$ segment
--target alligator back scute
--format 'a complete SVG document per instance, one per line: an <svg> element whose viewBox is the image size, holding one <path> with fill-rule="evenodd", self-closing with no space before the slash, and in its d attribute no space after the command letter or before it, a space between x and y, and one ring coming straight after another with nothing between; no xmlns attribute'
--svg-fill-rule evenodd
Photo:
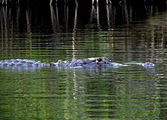
<svg viewBox="0 0 167 120"><path fill-rule="evenodd" d="M8 60L1 60L0 63L0 67L38 67L47 66L47 64L43 63L42 63L39 61L30 60L24 59L12 59Z"/></svg>
<svg viewBox="0 0 167 120"><path fill-rule="evenodd" d="M143 63L134 62L130 62L125 64L121 64L119 63L113 62L109 59L105 57L94 57L92 58L77 59L70 60L72 61L66 60L64 61L60 60L56 61L58 62L50 62L49 64L45 63L43 63L40 61L31 60L25 59L16 59L4 60L0 60L0 68L26 68L24 69L31 68L38 68L46 66L50 67L63 68L99 68L104 67L102 68L111 67L116 68L120 66L126 66L136 64L136 65L140 65L146 68L150 68L154 67L154 64L149 62Z"/></svg>

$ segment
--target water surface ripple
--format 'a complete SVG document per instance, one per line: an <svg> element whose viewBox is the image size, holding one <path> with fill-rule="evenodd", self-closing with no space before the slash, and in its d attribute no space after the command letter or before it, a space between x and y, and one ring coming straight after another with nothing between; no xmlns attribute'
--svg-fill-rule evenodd
<svg viewBox="0 0 167 120"><path fill-rule="evenodd" d="M59 27L60 31L44 24L43 28L31 25L34 20L28 20L32 17L28 17L30 11L27 11L26 21L30 22L27 27L21 29L21 26L15 26L15 20L12 22L7 20L8 26L4 21L4 16L0 16L1 29L0 30L0 59L15 59L19 58L24 59L28 59L45 62L55 62L59 60L68 60L84 58L105 56L115 62L121 63L134 62L151 62L155 64L155 68L147 69L139 65L122 66L115 68L76 69L63 69L46 67L30 69L22 69L0 68L0 119L6 120L10 119L15 120L38 120L101 120L141 120L167 120L167 68L167 46L166 42L167 36L167 12L159 12L155 15L151 15L144 19L134 20L132 23L107 27L97 29L97 23L88 23L84 26L78 25L75 30L72 24L65 32L63 26L55 26ZM80 18L78 17L78 23Z"/></svg>

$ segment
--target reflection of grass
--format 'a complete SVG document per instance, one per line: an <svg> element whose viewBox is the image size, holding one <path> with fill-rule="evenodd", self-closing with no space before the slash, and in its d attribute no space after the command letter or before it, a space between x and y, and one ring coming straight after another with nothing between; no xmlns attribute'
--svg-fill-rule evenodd
<svg viewBox="0 0 167 120"><path fill-rule="evenodd" d="M2 111L10 111L3 114L2 117L6 116L10 118L27 120L32 119L78 119L82 120L89 119L123 119L127 120L132 119L148 118L153 119L158 117L160 105L159 100L159 94L156 94L156 88L154 88L155 77L150 76L141 69L137 69L140 67L133 67L129 66L127 67L122 67L117 69L99 70L92 70L65 69L61 70L48 68L38 69L35 71L10 71L1 69L0 82L1 106Z"/></svg>
<svg viewBox="0 0 167 120"><path fill-rule="evenodd" d="M58 119L58 117L63 118L63 112L58 115L57 114L53 114L49 111L58 111L60 112L63 106L63 100L59 100L65 98L65 92L63 88L62 90L58 83L56 83L57 79L53 79L54 82L55 80L55 84L54 84L56 89L54 91L50 91L50 87L52 80L50 82L46 82L49 80L45 78L49 77L47 73L44 71L41 73L40 71L36 71L32 72L27 71L23 72L24 71L20 72L9 72L7 76L3 75L1 75L1 76L4 81L0 81L1 83L0 87L1 89L0 91L7 95L1 97L2 101L1 110L4 111L9 111L5 113L4 112L3 117L5 117L12 118L16 120L20 119L24 120L37 119L49 119L51 118ZM63 77L60 78L63 79ZM61 74L57 75L58 76ZM57 84L57 89L56 87Z"/></svg>
<svg viewBox="0 0 167 120"><path fill-rule="evenodd" d="M105 50L107 45L107 49L110 45L106 41L104 44L105 39L102 34L104 33L99 33L98 37L93 36L95 35L94 31L88 31L90 35L85 35L84 39L82 35L79 30L77 34L76 40L74 43L75 48L73 48L72 33L64 34L61 33L56 35L55 38L51 38L51 35L47 34L48 35L40 34L34 34L36 33L30 34L22 34L13 36L13 38L8 38L7 37L8 41L4 41L7 43L2 43L4 47L4 45L9 44L9 48L4 48L8 50L6 50L0 51L1 57L4 57L1 59L11 59L18 58L38 60L45 62L47 62L56 61L60 59L64 60L69 59L70 61L73 57L73 53L75 56L79 58L83 58L95 56L104 56ZM97 51L102 51L100 52Z"/></svg>

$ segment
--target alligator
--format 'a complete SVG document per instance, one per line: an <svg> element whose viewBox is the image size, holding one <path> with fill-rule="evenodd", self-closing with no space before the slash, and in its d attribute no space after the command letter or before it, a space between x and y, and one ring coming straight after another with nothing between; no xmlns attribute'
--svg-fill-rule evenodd
<svg viewBox="0 0 167 120"><path fill-rule="evenodd" d="M67 60L64 61L60 60L56 61L58 62L43 63L40 61L31 60L25 59L14 59L4 60L0 60L0 68L32 68L39 68L47 66L49 67L64 68L96 68L107 67L111 67L126 66L134 64L139 65L140 65L146 68L150 68L154 67L154 64L149 62L141 63L134 62L130 62L125 64L121 64L119 63L113 62L109 59L106 57L91 57L93 58L76 59L72 59L71 61Z"/></svg>

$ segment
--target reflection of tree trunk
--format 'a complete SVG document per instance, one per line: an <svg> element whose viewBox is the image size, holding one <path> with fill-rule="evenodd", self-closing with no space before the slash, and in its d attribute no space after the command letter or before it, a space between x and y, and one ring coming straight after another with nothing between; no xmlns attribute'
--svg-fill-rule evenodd
<svg viewBox="0 0 167 120"><path fill-rule="evenodd" d="M124 5L123 3L124 8L125 16L126 23L129 24L129 19L128 10L127 9L126 0L124 0Z"/></svg>
<svg viewBox="0 0 167 120"><path fill-rule="evenodd" d="M27 11L29 10L26 10L26 15L27 27L27 32L30 33L31 33L31 22L30 24L31 19L29 14L31 14Z"/></svg>
<svg viewBox="0 0 167 120"><path fill-rule="evenodd" d="M16 19L16 24L18 32L19 32L19 21L20 11L20 7L17 8Z"/></svg>
<svg viewBox="0 0 167 120"><path fill-rule="evenodd" d="M94 18L95 18L97 22L97 26L100 31L100 26L99 13L99 6L97 4L96 9L96 11L93 5L91 9L90 20L88 21L92 22Z"/></svg>
<svg viewBox="0 0 167 120"><path fill-rule="evenodd" d="M154 49L155 41L155 32L154 27L152 27L151 32L151 48Z"/></svg>
<svg viewBox="0 0 167 120"><path fill-rule="evenodd" d="M9 8L9 13L8 17L9 21L8 19L9 23L9 29L8 27L9 31L9 33L10 37L9 35L10 39L12 39L13 41L14 35L14 27L13 23L12 16L11 8ZM11 42L12 42L12 41L11 40Z"/></svg>
<svg viewBox="0 0 167 120"><path fill-rule="evenodd" d="M2 0L2 4L5 5L7 5L7 0Z"/></svg>
<svg viewBox="0 0 167 120"><path fill-rule="evenodd" d="M50 0L50 5L54 4L53 3L53 0ZM58 0L55 0L56 4Z"/></svg>
<svg viewBox="0 0 167 120"><path fill-rule="evenodd" d="M161 31L161 36L160 41L161 39L160 46L163 50L164 46L164 31L165 31L163 27L160 28L162 28Z"/></svg>
<svg viewBox="0 0 167 120"><path fill-rule="evenodd" d="M4 23L5 28L5 32L6 32L8 31L7 26L7 5L6 7L2 7L3 14L2 12L3 15ZM7 34L8 33L6 33L6 34Z"/></svg>
<svg viewBox="0 0 167 120"><path fill-rule="evenodd" d="M8 24L7 19L7 6L2 8L3 14L2 12L4 21L5 31L5 42L6 40L5 44L6 42L6 46L5 46L7 50L8 48L8 26L7 22Z"/></svg>
<svg viewBox="0 0 167 120"><path fill-rule="evenodd" d="M1 24L0 22L1 26L1 43L2 41L1 46L2 44L1 48L3 49L3 43L4 45L3 40L4 42L3 38L4 38L3 28L4 30L3 25L3 14L1 9L0 14L0 18Z"/></svg>
<svg viewBox="0 0 167 120"><path fill-rule="evenodd" d="M92 5L94 5L94 0L92 0Z"/></svg>
<svg viewBox="0 0 167 120"><path fill-rule="evenodd" d="M112 9L112 13L111 20L112 18L111 22L112 20L112 25L116 24L115 23L116 17L116 7L113 7Z"/></svg>
<svg viewBox="0 0 167 120"><path fill-rule="evenodd" d="M93 5L91 9L90 20L89 19L90 22L91 23L95 15L95 9Z"/></svg>
<svg viewBox="0 0 167 120"><path fill-rule="evenodd" d="M154 15L153 14L153 5L151 5L150 8L150 16Z"/></svg>
<svg viewBox="0 0 167 120"><path fill-rule="evenodd" d="M54 0L50 0L50 5L52 5L53 1Z"/></svg>
<svg viewBox="0 0 167 120"><path fill-rule="evenodd" d="M97 12L96 10L97 14L97 26L100 31L100 25L99 12L99 6L97 4Z"/></svg>
<svg viewBox="0 0 167 120"><path fill-rule="evenodd" d="M95 0L92 0L92 5L94 5L95 4ZM96 0L96 3L98 6L98 0Z"/></svg>
<svg viewBox="0 0 167 120"><path fill-rule="evenodd" d="M132 17L133 13L132 15L133 11L132 6L130 4L129 16L129 22L132 22L132 19L133 15Z"/></svg>
<svg viewBox="0 0 167 120"><path fill-rule="evenodd" d="M74 21L73 34L72 41L73 39L72 43L73 47L72 45L73 49L73 59L76 59L76 55L77 51L76 46L76 37L77 25L77 21L78 9L78 5L76 2L75 12ZM74 75L73 80L74 88L73 97L74 95L73 99L78 99L77 96L77 94L79 90L78 89L78 85L76 77L76 73L74 69L73 74Z"/></svg>
<svg viewBox="0 0 167 120"><path fill-rule="evenodd" d="M51 4L50 8L51 14L51 19L53 31L55 34L58 30L59 32L59 21L58 8L56 4L56 16L55 13L53 6Z"/></svg>
<svg viewBox="0 0 167 120"><path fill-rule="evenodd" d="M97 2L97 7L99 2L100 1L96 0Z"/></svg>
<svg viewBox="0 0 167 120"><path fill-rule="evenodd" d="M96 1L97 6L99 2L99 0L94 0L92 0L92 6L93 4L94 6L95 2ZM109 4L109 0L106 0L106 4Z"/></svg>
<svg viewBox="0 0 167 120"><path fill-rule="evenodd" d="M108 29L109 27L110 29L110 6L108 5L106 5L107 18Z"/></svg>
<svg viewBox="0 0 167 120"><path fill-rule="evenodd" d="M28 36L27 37L29 41L28 40L30 48L28 49L32 51L32 38L31 25L31 19L30 15L31 17L29 10L26 10L26 16L27 26L27 30Z"/></svg>
<svg viewBox="0 0 167 120"><path fill-rule="evenodd" d="M77 18L78 10L78 6L75 7L75 11L74 24L73 33L72 40L74 41L72 41L73 55L73 59L77 58L76 57L76 50L77 52L75 45L76 47L76 36L77 22Z"/></svg>
<svg viewBox="0 0 167 120"><path fill-rule="evenodd" d="M77 0L75 0L75 3L78 8L78 4Z"/></svg>
<svg viewBox="0 0 167 120"><path fill-rule="evenodd" d="M110 1L106 0L106 4L110 3L108 2Z"/></svg>
<svg viewBox="0 0 167 120"><path fill-rule="evenodd" d="M65 15L64 13L65 17L65 25L66 33L68 31L68 27L69 17L69 10L68 5L64 5L65 9L64 7Z"/></svg>

